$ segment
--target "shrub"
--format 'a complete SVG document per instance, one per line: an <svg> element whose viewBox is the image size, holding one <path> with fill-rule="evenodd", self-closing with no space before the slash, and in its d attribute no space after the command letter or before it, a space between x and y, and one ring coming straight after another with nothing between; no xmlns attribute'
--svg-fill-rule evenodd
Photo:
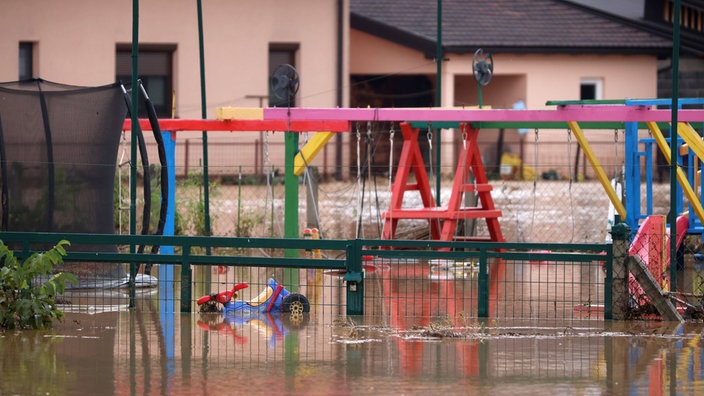
<svg viewBox="0 0 704 396"><path fill-rule="evenodd" d="M62 240L49 251L42 253L34 253L23 262L19 262L12 251L0 240L0 329L41 329L51 327L54 321L61 320L63 312L58 309L55 302L55 296L64 292L67 282L76 284L77 280L73 274L60 272L53 275L54 266L63 263L63 257L66 253L65 246L70 245L68 241ZM49 275L48 281L39 281Z"/></svg>

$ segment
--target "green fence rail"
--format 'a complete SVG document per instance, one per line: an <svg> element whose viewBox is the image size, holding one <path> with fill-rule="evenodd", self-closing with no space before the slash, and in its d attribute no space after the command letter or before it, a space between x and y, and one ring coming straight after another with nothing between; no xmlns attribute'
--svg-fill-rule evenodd
<svg viewBox="0 0 704 396"><path fill-rule="evenodd" d="M611 319L611 269L613 256L611 244L561 244L423 241L413 240L369 240L363 239L331 240L209 237L42 233L2 232L0 239L12 248L18 257L23 258L34 252L43 251L62 240L68 240L72 245L64 259L65 262L97 262L130 264L130 273L133 280L139 264L181 264L180 312L190 312L195 299L191 292L193 266L272 267L287 269L312 269L335 270L342 272L346 291L346 315L363 315L365 303L365 272L363 264L364 256L398 263L405 259L422 260L442 260L474 262L478 267L477 274L478 292L477 317L486 317L490 315L491 298L489 292L492 286L491 267L506 263L540 262L544 261L569 263L574 266L601 264L603 271L603 295L597 298L603 302L603 318ZM176 254L154 254L145 249L146 253L131 253L138 246L174 246ZM289 252L279 257L263 257L244 254L248 249L275 249ZM288 257L291 251L317 250L330 253L327 258ZM117 246L119 251L80 251L74 247L91 245ZM131 283L130 306L134 305L134 282ZM215 254L206 254L213 248L222 248Z"/></svg>

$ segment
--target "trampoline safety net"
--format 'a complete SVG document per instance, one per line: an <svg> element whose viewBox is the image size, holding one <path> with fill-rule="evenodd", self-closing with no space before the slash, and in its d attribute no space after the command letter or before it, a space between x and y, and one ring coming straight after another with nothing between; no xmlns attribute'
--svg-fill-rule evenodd
<svg viewBox="0 0 704 396"><path fill-rule="evenodd" d="M78 233L93 233L114 234L113 196L117 155L123 123L127 112L122 92L117 84L95 87L79 87L34 79L16 82L0 83L0 175L2 190L2 231ZM79 279L82 272L114 278L124 276L124 269L119 266L93 263L71 264ZM71 246L80 251L116 251L116 246Z"/></svg>

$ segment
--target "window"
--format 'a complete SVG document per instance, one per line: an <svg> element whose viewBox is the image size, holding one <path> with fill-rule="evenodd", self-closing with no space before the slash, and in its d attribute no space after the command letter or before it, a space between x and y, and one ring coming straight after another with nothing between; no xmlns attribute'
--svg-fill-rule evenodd
<svg viewBox="0 0 704 396"><path fill-rule="evenodd" d="M35 77L34 72L34 48L35 46L33 42L19 42L19 80L26 80L31 79Z"/></svg>
<svg viewBox="0 0 704 396"><path fill-rule="evenodd" d="M299 47L299 44L283 43L285 44L277 43L271 43L269 46L269 63L268 70L269 70L267 82L269 93L269 107L277 106L280 107L287 106L286 100L279 100L272 95L271 88L269 82L269 78L277 67L282 64L289 64L296 67L296 63L295 60L297 51ZM294 102L290 105L295 106L295 97Z"/></svg>
<svg viewBox="0 0 704 396"><path fill-rule="evenodd" d="M171 118L173 114L172 104L173 86L173 68L172 63L173 53L176 49L176 45L139 45L139 62L138 69L139 77L155 108L158 118ZM116 81L122 82L128 90L131 84L132 64L131 44L117 45L116 58ZM146 110L140 105L139 117L146 117Z"/></svg>
<svg viewBox="0 0 704 396"><path fill-rule="evenodd" d="M590 79L582 79L580 85L580 100L599 100L603 99L602 92L602 80L589 78Z"/></svg>
<svg viewBox="0 0 704 396"><path fill-rule="evenodd" d="M701 6L693 5L688 5L680 5L680 27L700 32L704 31L704 10L700 9ZM662 18L665 23L672 25L674 18L674 14L675 10L673 2L669 0L664 2Z"/></svg>

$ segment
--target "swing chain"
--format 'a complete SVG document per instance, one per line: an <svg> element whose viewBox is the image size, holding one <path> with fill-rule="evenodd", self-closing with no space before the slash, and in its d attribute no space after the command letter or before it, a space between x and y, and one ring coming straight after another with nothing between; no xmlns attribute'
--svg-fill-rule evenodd
<svg viewBox="0 0 704 396"><path fill-rule="evenodd" d="M356 157L357 163L357 177L358 179L362 176L360 175L361 169L360 149L361 143L361 133L359 128L359 124L357 122L356 127L356 136L357 142L356 140L357 146L357 159Z"/></svg>
<svg viewBox="0 0 704 396"><path fill-rule="evenodd" d="M619 141L618 134L618 129L614 129L614 153L615 157L614 164L614 178L617 179L619 178L619 167L618 146Z"/></svg>
<svg viewBox="0 0 704 396"><path fill-rule="evenodd" d="M389 157L389 171L388 169L389 175L388 174L389 181L389 191L391 191L392 187L393 162L394 160L394 137L395 133L394 126L394 122L392 121L390 126L389 137L390 152Z"/></svg>
<svg viewBox="0 0 704 396"><path fill-rule="evenodd" d="M429 150L432 150L432 140L433 134L432 130L429 125L428 131L427 132L427 136L429 148Z"/></svg>
<svg viewBox="0 0 704 396"><path fill-rule="evenodd" d="M266 169L272 167L270 166L269 145L268 136L269 132L265 132L264 135L264 150L265 164L264 162L265 170L268 176L270 169Z"/></svg>
<svg viewBox="0 0 704 396"><path fill-rule="evenodd" d="M533 189L534 194L535 192L537 183L538 167L538 154L539 132L538 128L535 128L534 133L534 158L535 166L534 164L535 169L534 174Z"/></svg>
<svg viewBox="0 0 704 396"><path fill-rule="evenodd" d="M463 149L466 149L467 141L468 137L467 126L468 125L463 123L462 125L461 123L461 128L463 143Z"/></svg>
<svg viewBox="0 0 704 396"><path fill-rule="evenodd" d="M361 171L361 157L360 153L361 143L361 133L359 127L359 123L356 123L356 130L357 148L356 152L357 178L357 211L358 209L355 231L355 238L359 238L360 234L361 214L362 206Z"/></svg>
<svg viewBox="0 0 704 396"><path fill-rule="evenodd" d="M571 190L573 178L572 177L572 169L571 162L572 154L571 156L572 146L572 133L571 129L567 128L568 146L568 172L569 188L571 192Z"/></svg>

